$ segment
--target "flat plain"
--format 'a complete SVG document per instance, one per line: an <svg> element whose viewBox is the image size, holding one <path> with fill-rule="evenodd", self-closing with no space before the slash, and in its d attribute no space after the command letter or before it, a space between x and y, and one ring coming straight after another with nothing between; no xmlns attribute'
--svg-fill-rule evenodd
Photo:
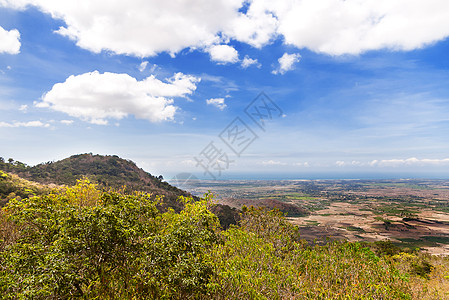
<svg viewBox="0 0 449 300"><path fill-rule="evenodd" d="M192 181L187 189L194 194L200 196L209 191L215 195L217 202L239 208L245 205L275 207L287 213L288 220L299 226L302 237L309 241L323 242L327 239L345 239L351 241L365 241L369 242L388 240L403 248L415 249L419 248L432 254L449 255L449 180L403 179L399 180L246 180Z"/></svg>

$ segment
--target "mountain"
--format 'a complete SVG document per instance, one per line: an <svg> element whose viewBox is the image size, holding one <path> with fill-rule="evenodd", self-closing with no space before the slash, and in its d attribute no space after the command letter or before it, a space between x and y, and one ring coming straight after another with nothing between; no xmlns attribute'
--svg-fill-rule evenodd
<svg viewBox="0 0 449 300"><path fill-rule="evenodd" d="M108 188L119 189L125 188L126 191L140 191L149 192L159 195L164 195L168 205L177 209L181 208L176 200L180 196L192 196L187 192L179 189L161 180L162 176L156 177L140 168L132 161L123 159L115 155L110 156L94 155L91 153L75 155L59 161L42 163L31 167L21 162L10 160L4 163L0 158L0 169L7 172L13 173L24 179L47 185L52 184L72 186L76 183L76 180L85 176L89 178L92 182L96 182L103 186Z"/></svg>
<svg viewBox="0 0 449 300"><path fill-rule="evenodd" d="M114 188L119 188L126 186L130 189L134 190L147 191L166 194L170 191L177 194L187 195L187 193L176 188L163 181L161 176L157 177L139 168L134 162L120 158L115 155L111 156L95 155L90 153L75 155L59 161L42 163L32 167L17 161L12 161L0 164L0 169L20 175L22 178L45 184L74 185L82 176L86 176L102 185Z"/></svg>
<svg viewBox="0 0 449 300"><path fill-rule="evenodd" d="M91 153L86 153L72 156L59 161L42 163L35 166L29 166L24 163L11 158L6 161L0 156L0 170L14 174L24 179L44 185L54 184L71 186L75 184L77 179L84 177L84 176L106 188L119 189L124 189L128 192L135 191L142 191L164 196L163 208L171 207L177 211L181 210L183 205L177 200L179 196L192 196L191 194L183 190L177 188L164 181L162 176L155 176L138 167L135 163L130 160L123 159L115 155L94 155ZM223 226L226 227L235 222L239 215L237 210L231 208L226 205L217 205L213 210L220 219ZM4 197L0 198L5 201Z"/></svg>

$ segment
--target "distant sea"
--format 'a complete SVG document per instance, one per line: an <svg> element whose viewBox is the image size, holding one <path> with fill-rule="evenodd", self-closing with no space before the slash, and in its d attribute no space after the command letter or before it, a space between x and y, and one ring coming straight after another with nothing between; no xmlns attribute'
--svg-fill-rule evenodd
<svg viewBox="0 0 449 300"><path fill-rule="evenodd" d="M321 180L332 179L336 180L349 179L361 179L365 180L372 179L416 179L449 179L449 172L441 173L364 173L306 173L308 174L295 173L224 173L215 180ZM211 180L211 177L202 176L202 174L194 174L199 180Z"/></svg>

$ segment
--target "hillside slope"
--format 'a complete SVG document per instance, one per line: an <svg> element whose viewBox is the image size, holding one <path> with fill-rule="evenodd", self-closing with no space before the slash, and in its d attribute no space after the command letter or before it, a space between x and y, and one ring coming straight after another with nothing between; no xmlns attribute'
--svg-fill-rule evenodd
<svg viewBox="0 0 449 300"><path fill-rule="evenodd" d="M185 195L185 192L174 187L160 180L163 178L154 176L138 167L134 162L120 158L114 155L112 156L94 155L92 153L75 155L59 161L43 163L30 167L20 162L0 163L0 169L5 171L14 173L23 178L44 184L74 185L82 176L86 176L102 185L117 188L121 188L126 185L129 189L135 190L157 192L167 194L170 190L174 193Z"/></svg>
<svg viewBox="0 0 449 300"><path fill-rule="evenodd" d="M76 184L76 180L86 176L93 182L99 183L103 187L115 189L121 189L125 188L126 191L142 191L164 196L164 200L163 207L170 207L179 212L184 206L177 200L179 196L191 196L191 194L175 187L166 182L164 182L162 176L154 176L140 168L136 164L130 160L123 159L115 155L94 155L91 153L75 155L59 161L42 163L35 166L29 166L23 163L9 158L7 163L3 158L0 158L0 170L17 175L24 179L46 185L51 184L72 186ZM239 216L238 211L226 205L217 205L213 210L220 219L221 223L225 228L234 223Z"/></svg>
<svg viewBox="0 0 449 300"><path fill-rule="evenodd" d="M129 190L136 190L154 193L160 195L164 195L169 198L177 197L181 195L186 196L190 194L160 180L163 178L154 176L138 167L134 162L114 156L93 155L92 153L75 155L59 161L43 163L31 167L19 162L10 161L9 163L0 163L0 169L12 173L16 174L25 179L43 184L74 185L76 181L84 176L106 187L117 189L125 187Z"/></svg>
<svg viewBox="0 0 449 300"><path fill-rule="evenodd" d="M10 199L19 197L22 198L27 198L31 196L40 195L50 192L50 187L33 182L23 179L16 175L7 173L0 171L0 207L3 207Z"/></svg>

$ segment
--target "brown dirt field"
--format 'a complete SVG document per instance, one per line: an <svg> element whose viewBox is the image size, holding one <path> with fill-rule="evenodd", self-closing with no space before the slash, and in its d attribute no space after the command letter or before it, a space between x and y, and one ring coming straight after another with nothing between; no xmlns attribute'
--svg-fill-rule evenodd
<svg viewBox="0 0 449 300"><path fill-rule="evenodd" d="M449 223L442 222L449 222L449 214L425 210L419 213L417 220L405 221L402 218L395 216L376 215L369 211L359 211L364 205L337 202L331 204L328 208L318 211L308 217L288 218L292 223L300 226L300 232L304 238L310 240L315 238L320 239L327 236L334 239L345 239L351 241L366 241L370 242L382 240L388 240L399 242L403 239L416 239L423 236L445 237L449 237ZM422 248L433 254L440 254L449 255L449 245L441 245L437 247L428 247ZM384 222L375 219L375 217L382 217L392 221L390 225L386 227ZM347 228L360 228L360 231L354 231ZM309 224L319 224L312 226Z"/></svg>
<svg viewBox="0 0 449 300"><path fill-rule="evenodd" d="M405 247L422 248L433 254L449 255L449 180L403 179L397 180L307 180L251 181L240 180L203 182L194 191L198 195L210 190L216 193L218 202L239 208L243 205L254 205L263 204L265 200L270 199L280 201L306 209L310 211L310 216L289 218L291 222L299 226L302 237L308 240L344 239L351 241L370 241L389 240Z"/></svg>

